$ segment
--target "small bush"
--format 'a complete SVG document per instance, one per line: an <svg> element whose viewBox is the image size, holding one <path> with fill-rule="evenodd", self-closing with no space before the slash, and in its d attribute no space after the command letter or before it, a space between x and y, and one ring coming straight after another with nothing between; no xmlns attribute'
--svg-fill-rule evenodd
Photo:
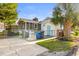
<svg viewBox="0 0 79 59"><path fill-rule="evenodd" d="M78 36L79 36L79 31L75 31L73 34L73 35Z"/></svg>
<svg viewBox="0 0 79 59"><path fill-rule="evenodd" d="M73 33L70 34L73 36L79 36L79 30L74 30Z"/></svg>

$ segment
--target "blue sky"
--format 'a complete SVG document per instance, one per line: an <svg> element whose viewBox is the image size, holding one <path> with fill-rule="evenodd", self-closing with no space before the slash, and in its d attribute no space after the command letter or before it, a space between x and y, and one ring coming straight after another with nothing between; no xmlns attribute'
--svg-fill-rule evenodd
<svg viewBox="0 0 79 59"><path fill-rule="evenodd" d="M19 3L18 6L18 10L17 8L18 12L18 17L20 18L24 18L31 19L35 17L36 17L40 20L42 20L46 18L47 17L51 17L52 15L53 8L57 5L54 3Z"/></svg>

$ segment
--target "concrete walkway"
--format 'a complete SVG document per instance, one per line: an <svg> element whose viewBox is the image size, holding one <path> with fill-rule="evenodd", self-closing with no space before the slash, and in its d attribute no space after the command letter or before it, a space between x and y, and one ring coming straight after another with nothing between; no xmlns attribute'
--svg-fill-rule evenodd
<svg viewBox="0 0 79 59"><path fill-rule="evenodd" d="M37 42L33 41L35 42L29 42L25 40L16 38L9 38L7 39L0 39L0 56L35 56L42 53L46 51L47 51L49 50L36 44L35 43Z"/></svg>

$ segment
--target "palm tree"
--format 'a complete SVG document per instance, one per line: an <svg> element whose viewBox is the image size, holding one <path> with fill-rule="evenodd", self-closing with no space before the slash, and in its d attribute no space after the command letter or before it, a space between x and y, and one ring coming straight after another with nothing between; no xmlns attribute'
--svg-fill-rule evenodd
<svg viewBox="0 0 79 59"><path fill-rule="evenodd" d="M72 29L72 25L75 24L74 21L78 21L77 16L75 13L75 11L73 5L74 4L65 3L60 5L62 5L61 9L62 8L64 12L65 10L64 17L64 33L65 37L68 37L66 38L70 37L71 29Z"/></svg>
<svg viewBox="0 0 79 59"><path fill-rule="evenodd" d="M52 20L53 24L57 25L60 24L60 27L62 31L62 34L57 37L59 38L60 36L60 38L64 36L63 32L63 28L64 20L63 21L64 17L62 15L62 11L58 6L54 8L53 14L53 18L51 18L51 22Z"/></svg>
<svg viewBox="0 0 79 59"><path fill-rule="evenodd" d="M64 36L67 38L70 37L71 29L74 22L75 21L79 20L77 19L77 15L75 15L75 11L72 5L73 4L66 3L62 3L64 4L59 4L55 9L53 13L53 18L55 18L51 20L53 20L53 23L57 23L55 22L62 24L63 22L63 24L64 30L63 28L64 32ZM60 18L59 16L60 14ZM56 13L56 14L55 15L55 13ZM62 19L62 17L63 17L63 18ZM61 20L60 21L60 19L61 19ZM74 19L75 19L75 20L74 21Z"/></svg>
<svg viewBox="0 0 79 59"><path fill-rule="evenodd" d="M61 29L62 29L64 20L62 20L63 18L62 14L62 10L58 7L55 7L53 13L53 18L51 18L52 20L50 21L54 22L52 23L56 25L60 24Z"/></svg>

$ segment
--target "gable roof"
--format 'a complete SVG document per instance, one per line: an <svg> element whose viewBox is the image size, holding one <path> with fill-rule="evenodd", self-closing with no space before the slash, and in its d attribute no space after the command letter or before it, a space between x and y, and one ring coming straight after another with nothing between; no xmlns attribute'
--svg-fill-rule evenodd
<svg viewBox="0 0 79 59"><path fill-rule="evenodd" d="M40 22L43 23L51 22L51 18L49 17L46 18L42 21Z"/></svg>
<svg viewBox="0 0 79 59"><path fill-rule="evenodd" d="M36 23L40 23L40 21L36 21L29 19L21 18L17 20L17 23L21 20L25 22Z"/></svg>

